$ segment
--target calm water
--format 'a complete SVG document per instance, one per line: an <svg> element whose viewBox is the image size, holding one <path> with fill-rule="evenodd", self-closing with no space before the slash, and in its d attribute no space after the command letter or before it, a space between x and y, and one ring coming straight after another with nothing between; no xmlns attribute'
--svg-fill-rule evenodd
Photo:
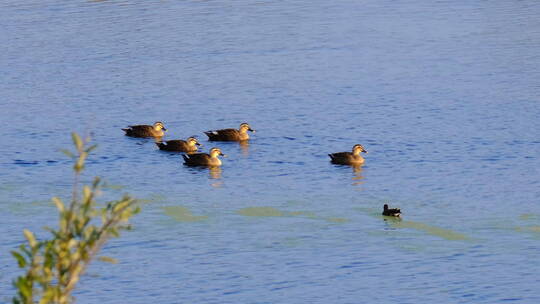
<svg viewBox="0 0 540 304"><path fill-rule="evenodd" d="M460 303L540 303L540 17L539 1L312 1L25 1L5 0L0 3L0 73L0 121L0 302L8 302L14 291L9 283L19 272L8 252L23 241L22 228L38 231L45 225L55 225L56 211L48 199L55 195L68 196L71 185L70 164L58 150L70 146L69 131L90 132L100 148L89 160L86 176L103 175L112 186L103 199L116 197L125 191L146 200L142 213L134 219L135 230L110 243L103 253L121 259L118 265L93 263L76 294L79 303ZM151 140L126 138L120 129L128 124L151 123L158 119L166 123L169 140L199 134L205 150L218 145L228 155L220 171L184 168L178 155L159 152ZM245 120L257 130L248 146L207 143L202 130L237 126ZM347 151L360 142L369 152L361 170L329 164L328 152ZM378 215L384 203L403 208L403 221L385 221Z"/></svg>

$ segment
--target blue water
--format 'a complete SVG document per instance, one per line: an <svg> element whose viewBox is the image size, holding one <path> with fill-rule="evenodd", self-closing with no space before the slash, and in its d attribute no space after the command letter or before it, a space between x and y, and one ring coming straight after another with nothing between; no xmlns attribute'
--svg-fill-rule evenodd
<svg viewBox="0 0 540 304"><path fill-rule="evenodd" d="M8 252L23 242L22 229L27 228L46 236L41 227L56 225L56 210L49 197L69 197L72 183L71 164L59 150L70 147L70 131L90 134L99 147L88 161L84 181L100 174L111 186L102 199L111 199L127 192L145 200L142 213L133 219L134 229L109 243L102 253L120 259L117 265L94 262L74 295L79 303L540 303L540 225L540 4L536 1L346 1L23 1L5 0L0 3L0 122L0 302L8 302L14 292L10 281L20 273ZM219 171L183 167L180 156L158 151L152 140L126 138L120 129L131 124L149 124L159 120L165 122L170 140L198 134L206 150L217 145L228 155ZM232 143L209 143L202 132L211 129L235 127L246 120L256 131L247 147ZM370 151L361 170L330 164L327 153L349 151L358 142ZM384 202L403 209L403 221L386 221L379 216Z"/></svg>

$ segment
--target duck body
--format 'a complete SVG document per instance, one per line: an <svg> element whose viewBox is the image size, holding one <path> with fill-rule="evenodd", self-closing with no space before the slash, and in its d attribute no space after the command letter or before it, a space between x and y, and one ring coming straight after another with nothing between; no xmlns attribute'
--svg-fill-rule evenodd
<svg viewBox="0 0 540 304"><path fill-rule="evenodd" d="M184 159L184 164L188 166L201 166L216 167L221 166L222 162L218 157L219 155L224 156L224 155L219 148L212 148L209 153L210 154L204 153L183 154L182 156Z"/></svg>
<svg viewBox="0 0 540 304"><path fill-rule="evenodd" d="M353 146L352 152L340 152L329 154L328 154L331 159L331 162L335 164L348 165L359 165L363 164L365 160L364 159L360 154L361 152L366 153L368 152L362 146L358 144L358 145Z"/></svg>
<svg viewBox="0 0 540 304"><path fill-rule="evenodd" d="M166 151L179 152L195 152L199 149L198 148L197 146L201 146L201 145L195 138L191 137L186 140L187 141L181 140L171 140L163 142L156 143L160 150Z"/></svg>
<svg viewBox="0 0 540 304"><path fill-rule="evenodd" d="M238 130L233 128L228 129L212 130L204 132L208 137L210 141L245 141L249 139L249 135L246 131L256 132L246 123L242 123Z"/></svg>
<svg viewBox="0 0 540 304"><path fill-rule="evenodd" d="M135 137L163 137L165 133L166 129L162 122L157 122L152 125L133 125L126 128L122 129L125 133L126 136Z"/></svg>
<svg viewBox="0 0 540 304"><path fill-rule="evenodd" d="M384 216L388 216L399 217L401 216L401 212L399 208L389 208L387 204L384 204L382 215Z"/></svg>

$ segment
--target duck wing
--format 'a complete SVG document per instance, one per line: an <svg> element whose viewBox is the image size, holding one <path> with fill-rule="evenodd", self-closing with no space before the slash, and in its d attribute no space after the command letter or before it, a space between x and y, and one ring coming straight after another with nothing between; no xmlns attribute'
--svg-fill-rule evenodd
<svg viewBox="0 0 540 304"><path fill-rule="evenodd" d="M205 132L204 132L209 138L209 140L224 141L234 141L239 140L240 136L240 132L238 130L234 129L222 129L220 130L213 130Z"/></svg>
<svg viewBox="0 0 540 304"><path fill-rule="evenodd" d="M153 129L153 126L147 125L132 125L127 127L131 128L130 129L138 131L148 130Z"/></svg>
<svg viewBox="0 0 540 304"><path fill-rule="evenodd" d="M392 208L392 209L388 209L383 211L382 215L387 216L395 216L399 217L401 213L399 208Z"/></svg>
<svg viewBox="0 0 540 304"><path fill-rule="evenodd" d="M332 158L344 158L348 157L353 154L350 152L336 152L338 153L327 154Z"/></svg>
<svg viewBox="0 0 540 304"><path fill-rule="evenodd" d="M352 157L353 156L351 152L338 152L336 153L328 154L332 161L349 161Z"/></svg>
<svg viewBox="0 0 540 304"><path fill-rule="evenodd" d="M126 135L130 136L145 137L149 137L153 136L153 126L147 125L132 125L125 129L121 129L126 132Z"/></svg>
<svg viewBox="0 0 540 304"><path fill-rule="evenodd" d="M188 147L187 143L183 140L171 140L161 143L156 143L161 150L172 151L179 151L184 152L188 151Z"/></svg>
<svg viewBox="0 0 540 304"><path fill-rule="evenodd" d="M211 159L210 155L205 153L193 153L195 154L189 154L187 155L183 154L182 156L184 159L186 165L207 165L210 163L210 159Z"/></svg>

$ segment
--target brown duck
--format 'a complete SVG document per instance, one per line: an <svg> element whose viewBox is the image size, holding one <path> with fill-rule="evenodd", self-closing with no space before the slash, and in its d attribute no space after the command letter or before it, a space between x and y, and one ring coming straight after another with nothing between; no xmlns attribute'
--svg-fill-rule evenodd
<svg viewBox="0 0 540 304"><path fill-rule="evenodd" d="M256 132L246 123L242 123L238 130L234 129L226 129L214 130L203 132L208 136L210 141L244 141L249 139L249 135L248 135L247 131Z"/></svg>
<svg viewBox="0 0 540 304"><path fill-rule="evenodd" d="M181 154L184 159L184 164L190 166L205 166L212 167L221 166L222 163L218 156L225 156L219 148L212 148L209 153L210 154L203 153L185 154Z"/></svg>
<svg viewBox="0 0 540 304"><path fill-rule="evenodd" d="M169 140L164 142L160 142L156 143L160 150L168 151L183 152L196 152L198 148L198 146L202 146L201 145L197 140L197 139L193 137L190 137L186 140Z"/></svg>
<svg viewBox="0 0 540 304"><path fill-rule="evenodd" d="M126 132L125 136L138 137L160 137L164 136L164 131L166 131L166 129L163 124L162 122L155 122L153 126L149 125L136 125L128 126L128 128L122 129L122 130Z"/></svg>
<svg viewBox="0 0 540 304"><path fill-rule="evenodd" d="M389 208L387 204L384 204L383 209L382 215L385 216L389 216L400 217L401 213L400 209L396 208Z"/></svg>
<svg viewBox="0 0 540 304"><path fill-rule="evenodd" d="M352 152L341 152L329 154L332 163L338 164L349 165L359 165L364 163L364 158L359 154L362 152L367 153L367 152L362 145L358 144L353 146Z"/></svg>

